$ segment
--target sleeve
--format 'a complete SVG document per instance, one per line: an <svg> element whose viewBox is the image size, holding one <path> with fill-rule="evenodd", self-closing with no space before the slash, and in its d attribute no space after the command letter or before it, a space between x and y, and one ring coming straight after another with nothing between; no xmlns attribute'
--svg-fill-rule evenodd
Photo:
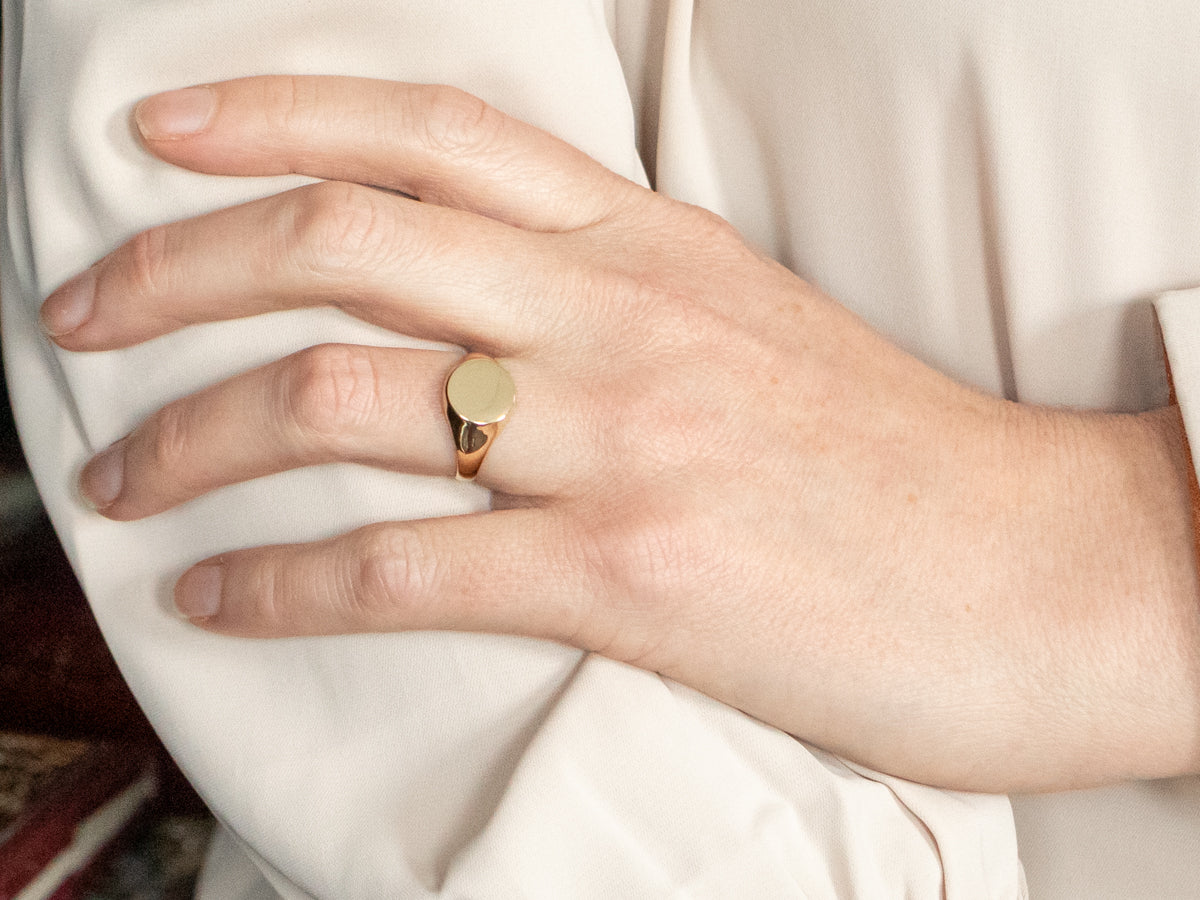
<svg viewBox="0 0 1200 900"><path fill-rule="evenodd" d="M1179 405L1190 446L1200 446L1200 396L1200 287L1164 293L1156 299L1155 304L1175 399ZM1197 461L1196 453L1192 452L1193 466Z"/></svg>
<svg viewBox="0 0 1200 900"><path fill-rule="evenodd" d="M322 0L209 0L189 4L4 0L3 334L6 369L23 442L45 502L121 669L167 746L226 828L212 865L239 853L252 861L277 894L289 898L727 896L1015 896L1020 875L1008 802L1004 798L947 794L861 772L717 703L652 675L556 645L499 636L420 633L261 642L222 638L193 629L169 613L170 584L190 562L232 547L320 538L375 520L454 514L487 508L488 496L477 487L344 465L295 471L231 487L144 522L115 524L84 509L71 487L82 463L167 400L299 348L327 340L402 345L413 343L327 310L298 311L193 328L125 351L75 356L52 349L36 327L38 304L57 285L145 227L280 191L295 179L220 179L172 169L141 152L128 125L132 104L150 93L183 85L265 72L334 73L456 84L577 144L609 166L642 181L630 102L601 2L477 4Z"/></svg>

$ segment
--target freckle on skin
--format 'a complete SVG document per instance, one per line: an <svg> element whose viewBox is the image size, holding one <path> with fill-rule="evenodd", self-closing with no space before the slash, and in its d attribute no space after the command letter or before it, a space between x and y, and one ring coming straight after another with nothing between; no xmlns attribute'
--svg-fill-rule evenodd
<svg viewBox="0 0 1200 900"><path fill-rule="evenodd" d="M969 603L965 605L965 610L966 612L970 612L972 611L972 607Z"/></svg>
<svg viewBox="0 0 1200 900"><path fill-rule="evenodd" d="M774 376L771 376L770 381L771 385L776 385L780 382L779 381L778 377Z"/></svg>
<svg viewBox="0 0 1200 900"><path fill-rule="evenodd" d="M917 495L913 493L909 493L907 496L907 501L911 504L917 502Z"/></svg>

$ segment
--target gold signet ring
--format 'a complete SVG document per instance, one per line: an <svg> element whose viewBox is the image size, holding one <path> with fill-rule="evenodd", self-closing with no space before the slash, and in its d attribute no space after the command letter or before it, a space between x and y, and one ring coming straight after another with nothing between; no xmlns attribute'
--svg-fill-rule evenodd
<svg viewBox="0 0 1200 900"><path fill-rule="evenodd" d="M456 476L461 480L473 480L515 403L515 386L511 375L495 360L483 354L471 353L464 357L447 377L444 389L445 410L455 444Z"/></svg>

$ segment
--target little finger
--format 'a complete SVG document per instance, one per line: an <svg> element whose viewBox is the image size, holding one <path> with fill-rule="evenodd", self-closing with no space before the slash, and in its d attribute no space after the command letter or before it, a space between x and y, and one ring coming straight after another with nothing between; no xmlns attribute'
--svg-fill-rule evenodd
<svg viewBox="0 0 1200 900"><path fill-rule="evenodd" d="M183 575L175 587L175 603L183 614L207 629L240 636L265 637L434 629L500 632L554 639L587 647L595 615L593 604L604 595L588 562L586 546L565 515L551 509L519 509L440 519L372 525L330 540L311 544L282 545L232 551L200 563Z"/></svg>

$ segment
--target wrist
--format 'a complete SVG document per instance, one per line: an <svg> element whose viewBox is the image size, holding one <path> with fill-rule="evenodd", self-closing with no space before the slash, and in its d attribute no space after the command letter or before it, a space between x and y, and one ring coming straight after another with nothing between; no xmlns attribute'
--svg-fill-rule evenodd
<svg viewBox="0 0 1200 900"><path fill-rule="evenodd" d="M1197 770L1200 721L1200 610L1190 483L1193 476L1178 409L1170 407L1138 415L1115 415L1017 406L1023 464L1008 469L1008 490L1024 498L1023 524L1012 536L1025 559L1012 561L1029 578L1024 588L1032 602L1040 606L1054 672L1037 683L1054 721L1042 723L1079 748L1078 757L1064 759L1060 787L1128 778L1164 777ZM1028 481L1013 487L1014 478Z"/></svg>

